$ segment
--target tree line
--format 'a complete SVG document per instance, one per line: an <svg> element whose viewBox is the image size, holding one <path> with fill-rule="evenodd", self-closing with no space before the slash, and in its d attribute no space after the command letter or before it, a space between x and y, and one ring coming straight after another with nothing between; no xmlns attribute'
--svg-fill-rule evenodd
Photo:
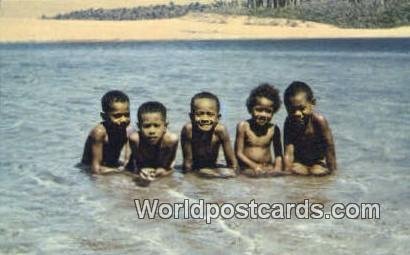
<svg viewBox="0 0 410 255"><path fill-rule="evenodd" d="M58 14L55 16L50 18L54 19L63 19L86 20L131 20L154 19L160 19L180 17L185 15L189 12L203 12L209 8L209 5L201 4L197 2L186 5L176 5L171 1L169 5L162 5L142 6L131 8L101 9L103 8L82 10L70 12L71 13ZM49 18L49 17L43 16L43 18Z"/></svg>
<svg viewBox="0 0 410 255"><path fill-rule="evenodd" d="M59 14L53 17L42 17L57 19L119 20L162 19L180 17L185 15L190 12L201 12L262 17L294 19L313 21L335 25L341 27L364 28L373 28L394 27L406 25L410 25L410 0L217 0L210 4L201 4L197 2L186 5L177 5L172 2L166 5L141 6L132 8L102 9L93 9L81 10L68 13Z"/></svg>

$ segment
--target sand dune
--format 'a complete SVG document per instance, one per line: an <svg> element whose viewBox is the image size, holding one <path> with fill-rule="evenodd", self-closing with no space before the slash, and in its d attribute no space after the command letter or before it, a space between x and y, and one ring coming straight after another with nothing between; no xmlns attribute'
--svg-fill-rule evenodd
<svg viewBox="0 0 410 255"><path fill-rule="evenodd" d="M64 20L43 20L38 17L42 15L52 16L58 13L90 8L111 8L128 7L137 5L162 4L168 3L168 0L105 0L101 1L85 0L2 0L0 8L0 42L22 42L95 41L155 40L190 40L213 39L273 39L332 38L405 37L410 37L410 26L391 29L341 29L333 26L311 22L303 22L295 20L277 19L262 19L243 16L226 16L211 14L191 14L180 18L156 20L126 21L86 21ZM180 0L173 1L177 4L182 4L196 1ZM212 0L205 0L199 2L212 2Z"/></svg>

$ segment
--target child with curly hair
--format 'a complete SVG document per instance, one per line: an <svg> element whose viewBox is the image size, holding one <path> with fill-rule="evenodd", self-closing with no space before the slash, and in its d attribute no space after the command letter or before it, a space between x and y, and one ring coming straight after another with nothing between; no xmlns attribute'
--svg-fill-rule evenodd
<svg viewBox="0 0 410 255"><path fill-rule="evenodd" d="M282 169L282 148L280 131L278 126L271 123L274 114L279 110L281 103L279 92L275 87L266 83L260 85L252 90L246 104L247 104L248 111L251 115L251 119L240 122L237 126L237 132L235 146L235 151L243 174L253 177L269 176L283 174ZM273 147L274 153L274 158L272 157L271 146Z"/></svg>

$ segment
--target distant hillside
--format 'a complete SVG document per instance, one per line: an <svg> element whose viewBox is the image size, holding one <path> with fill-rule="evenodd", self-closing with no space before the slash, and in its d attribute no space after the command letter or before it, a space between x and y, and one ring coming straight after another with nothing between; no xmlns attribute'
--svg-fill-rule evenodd
<svg viewBox="0 0 410 255"><path fill-rule="evenodd" d="M410 0L301 0L220 0L209 4L192 3L187 5L177 5L171 2L167 5L159 5L143 6L132 8L104 9L93 9L81 10L63 14L59 14L50 18L57 19L122 20L159 19L180 17L185 15L189 12L205 12L235 15L246 15L260 17L265 17L295 19L325 23L348 28L384 28L410 25Z"/></svg>

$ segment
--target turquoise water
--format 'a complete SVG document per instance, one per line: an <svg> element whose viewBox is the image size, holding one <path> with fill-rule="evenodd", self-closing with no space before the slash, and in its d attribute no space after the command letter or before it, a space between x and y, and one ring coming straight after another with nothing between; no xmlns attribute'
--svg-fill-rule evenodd
<svg viewBox="0 0 410 255"><path fill-rule="evenodd" d="M331 254L403 254L410 250L410 135L410 39L382 40L240 41L54 44L0 44L0 253L67 254L146 254L213 254L217 253L238 254ZM249 117L244 104L251 88L262 82L272 82L282 91L294 80L303 80L312 86L318 100L317 110L326 116L332 128L336 143L339 171L334 175L321 178L287 177L255 180L242 177L229 180L204 180L177 172L171 177L154 183L148 188L137 187L126 175L92 177L75 167L80 159L84 142L89 131L99 120L100 98L108 89L122 89L130 96L133 123L138 105L148 100L159 100L169 108L169 129L177 133L187 120L191 95L206 89L217 94L222 102L222 118L234 140L236 122ZM333 202L381 203L381 220L328 219L318 220L259 220L219 219L208 225L202 220L137 220L133 199L151 199L158 198L162 202L181 202L186 198L193 200L204 199L208 202L248 202L253 199L259 202L302 202L305 198L330 206ZM286 115L283 106L273 120L281 126ZM181 154L179 150L176 164L181 165Z"/></svg>

